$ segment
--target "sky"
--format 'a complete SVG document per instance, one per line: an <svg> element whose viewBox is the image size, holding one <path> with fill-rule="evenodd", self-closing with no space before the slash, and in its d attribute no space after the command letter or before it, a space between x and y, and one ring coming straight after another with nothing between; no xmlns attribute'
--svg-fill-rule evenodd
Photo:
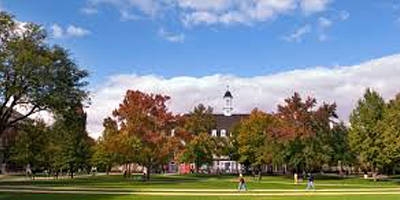
<svg viewBox="0 0 400 200"><path fill-rule="evenodd" d="M160 93L171 96L169 104L170 110L176 113L187 112L199 103L211 105L217 113L222 111L222 95L229 84L234 96L234 113L248 113L256 107L272 113L277 105L296 91L305 96L313 96L322 102L338 103L338 112L342 120L346 121L350 112L367 87L375 89L387 99L399 93L400 77L400 0L203 0L82 0L78 1L62 0L0 0L0 10L11 12L18 21L40 23L48 32L50 44L58 44L68 49L76 62L90 73L88 90L91 91L91 106L87 108L88 118L88 130L92 137L98 137L102 130L102 120L109 115L119 105L127 89L138 89L144 92Z"/></svg>

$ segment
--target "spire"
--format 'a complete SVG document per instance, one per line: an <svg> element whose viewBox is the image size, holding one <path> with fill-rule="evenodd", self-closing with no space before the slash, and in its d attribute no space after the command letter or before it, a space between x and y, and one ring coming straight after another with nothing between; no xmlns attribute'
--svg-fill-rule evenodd
<svg viewBox="0 0 400 200"><path fill-rule="evenodd" d="M226 90L225 94L223 98L231 98L232 100L233 97L229 89L229 85L227 85L227 92Z"/></svg>
<svg viewBox="0 0 400 200"><path fill-rule="evenodd" d="M227 87L227 91L225 93L223 97L224 102L225 100L225 105L223 109L224 115L227 116L231 116L232 114L232 109L233 111L232 105L232 101L233 97L229 89L229 84Z"/></svg>

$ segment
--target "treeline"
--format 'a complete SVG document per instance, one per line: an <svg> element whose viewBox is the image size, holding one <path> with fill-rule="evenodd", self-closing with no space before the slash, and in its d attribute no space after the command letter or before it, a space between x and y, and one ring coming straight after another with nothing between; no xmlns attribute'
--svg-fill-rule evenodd
<svg viewBox="0 0 400 200"><path fill-rule="evenodd" d="M23 23L16 20L10 13L0 12L0 142L0 161L2 165L2 174L7 165L24 166L29 174L46 171L57 176L58 172L66 172L73 176L76 171L90 168L91 149L95 142L88 135L86 131L86 116L82 109L88 98L88 93L85 88L88 84L85 80L88 74L85 70L80 69L70 56L67 50L57 45L51 45L46 42L48 38L45 29L39 25L32 23ZM30 119L35 115L42 112L46 112L54 116L55 123L49 127L43 122ZM17 112L24 109L24 112Z"/></svg>
<svg viewBox="0 0 400 200"><path fill-rule="evenodd" d="M249 118L241 122L234 130L233 142L236 149L236 158L242 163L256 171L260 170L261 166L284 166L291 172L302 172L323 171L323 167L336 167L339 173L352 173L356 172L371 173L375 177L378 173L393 174L400 169L400 95L385 103L384 99L375 91L368 88L351 113L348 126L339 120L336 111L336 105L324 103L318 106L316 99L309 97L304 100L296 93L291 97L286 99L284 105L279 105L276 113L266 113L257 109L253 110Z"/></svg>
<svg viewBox="0 0 400 200"><path fill-rule="evenodd" d="M94 158L95 164L109 171L112 166L136 163L147 168L147 176L153 171L162 172L170 161L178 163L195 164L194 172L199 172L199 168L206 168L209 172L215 158L222 157L227 157L242 164L248 172L260 172L267 167L283 167L285 172L313 172L329 170L334 166L339 173L370 172L393 173L399 165L398 154L400 148L398 144L400 127L398 122L400 113L399 98L394 99L386 103L378 93L368 89L350 116L350 126L345 125L336 115L336 104L318 103L316 99L311 97L302 99L297 92L291 97L287 98L283 104L278 106L276 113L267 113L257 109L253 110L248 118L244 119L231 130L229 137L213 137L210 133L216 126L212 108L201 105L196 106L193 111L183 116L171 114L166 108L167 96L147 94L137 91L128 91L123 102L113 113L112 117L105 119L104 123L105 131L97 143Z"/></svg>
<svg viewBox="0 0 400 200"><path fill-rule="evenodd" d="M55 116L55 123L48 127L43 121L26 121L19 125L17 134L15 138L15 142L9 150L10 152L9 163L15 163L20 166L23 166L27 175L34 177L36 173L41 173L45 172L49 175L57 177L61 175L68 174L72 179L77 172L88 173L93 165L90 161L92 154L92 149L95 144L95 140L89 137L85 129L86 121L86 115L83 111L81 106L71 108L66 112Z"/></svg>

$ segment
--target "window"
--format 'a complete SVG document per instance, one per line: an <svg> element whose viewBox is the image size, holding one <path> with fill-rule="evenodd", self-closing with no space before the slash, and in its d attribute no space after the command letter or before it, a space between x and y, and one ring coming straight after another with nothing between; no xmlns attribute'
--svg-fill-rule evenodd
<svg viewBox="0 0 400 200"><path fill-rule="evenodd" d="M221 137L226 137L226 131L227 130L223 129L221 131Z"/></svg>
<svg viewBox="0 0 400 200"><path fill-rule="evenodd" d="M212 136L217 136L217 131L218 130L214 129L212 131Z"/></svg>
<svg viewBox="0 0 400 200"><path fill-rule="evenodd" d="M175 129L172 129L171 132L171 136L174 137L175 135Z"/></svg>

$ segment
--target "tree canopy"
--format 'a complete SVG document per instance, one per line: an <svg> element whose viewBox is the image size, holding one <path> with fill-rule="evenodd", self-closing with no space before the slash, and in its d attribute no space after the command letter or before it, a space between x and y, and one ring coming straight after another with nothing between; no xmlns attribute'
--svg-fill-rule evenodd
<svg viewBox="0 0 400 200"><path fill-rule="evenodd" d="M85 79L89 74L84 70L80 69L71 57L67 50L57 45L51 46L46 42L47 36L46 32L41 26L31 23L24 23L16 21L12 15L4 12L0 12L0 135L8 128L36 113L42 111L61 112L69 107L82 102L87 99L87 91L84 89L87 84ZM27 111L16 115L16 111L24 107Z"/></svg>

